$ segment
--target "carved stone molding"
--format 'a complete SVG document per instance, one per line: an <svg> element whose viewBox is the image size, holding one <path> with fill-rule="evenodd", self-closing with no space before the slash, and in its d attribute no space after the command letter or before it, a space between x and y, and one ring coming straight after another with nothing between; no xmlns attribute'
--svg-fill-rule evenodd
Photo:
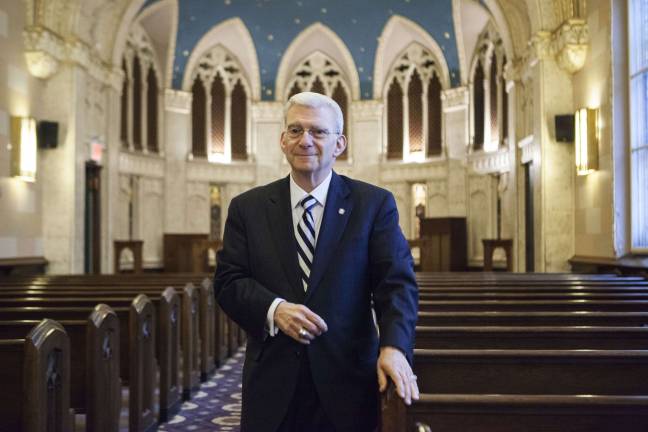
<svg viewBox="0 0 648 432"><path fill-rule="evenodd" d="M465 86L461 87L457 87L447 90L443 90L441 94L442 106L443 112L451 112L459 110L464 110L468 108L469 100L469 91L468 87Z"/></svg>
<svg viewBox="0 0 648 432"><path fill-rule="evenodd" d="M283 122L283 104L279 102L264 102L254 102L251 104L252 116L256 121L269 122Z"/></svg>
<svg viewBox="0 0 648 432"><path fill-rule="evenodd" d="M479 194L479 193L488 195L489 179L485 175L481 175L470 174L468 180L468 192L469 196L473 196L475 194Z"/></svg>
<svg viewBox="0 0 648 432"><path fill-rule="evenodd" d="M506 172L510 170L510 151L506 148L502 148L494 152L479 152L471 154L469 158L473 171L480 174L501 173Z"/></svg>
<svg viewBox="0 0 648 432"><path fill-rule="evenodd" d="M189 181L186 185L187 197L198 196L203 197L209 194L209 183L203 182Z"/></svg>
<svg viewBox="0 0 648 432"><path fill-rule="evenodd" d="M169 89L165 89L164 96L164 106L166 111L174 112L184 114L190 114L191 110L192 98L192 93L177 90Z"/></svg>
<svg viewBox="0 0 648 432"><path fill-rule="evenodd" d="M164 185L162 179L158 178L154 178L142 176L139 182L140 190L141 195L154 195L162 197L164 189Z"/></svg>
<svg viewBox="0 0 648 432"><path fill-rule="evenodd" d="M355 121L368 120L381 120L383 113L384 105L382 101L372 100L364 100L360 101L354 101L351 105L351 112L353 117Z"/></svg>
<svg viewBox="0 0 648 432"><path fill-rule="evenodd" d="M570 73L575 73L583 67L585 62L588 50L589 32L587 23L581 19L570 19L566 21L554 32L551 47L557 62L562 69Z"/></svg>
<svg viewBox="0 0 648 432"><path fill-rule="evenodd" d="M46 79L51 77L58 69L59 63L68 62L75 64L83 68L94 78L113 87L116 91L120 91L121 82L120 75L109 66L103 63L92 51L89 46L79 40L65 40L45 28L39 27L30 27L25 30L23 34L25 45L25 56L30 73L36 77Z"/></svg>
<svg viewBox="0 0 648 432"><path fill-rule="evenodd" d="M31 51L29 52L25 52L25 56L28 69L33 76L43 79L47 79L54 75L58 70L59 63L58 60L48 53L41 51Z"/></svg>
<svg viewBox="0 0 648 432"><path fill-rule="evenodd" d="M520 162L523 164L533 161L533 145L534 139L533 135L529 135L518 142L518 147L521 151L521 157Z"/></svg>
<svg viewBox="0 0 648 432"><path fill-rule="evenodd" d="M26 61L30 72L33 76L44 79L51 77L58 69L59 62L65 58L66 52L65 42L58 36L40 27L33 27L25 30L24 35Z"/></svg>
<svg viewBox="0 0 648 432"><path fill-rule="evenodd" d="M383 162L380 167L380 183L405 182L409 182L426 180L431 179L445 179L448 175L448 168L445 160L425 163L405 163Z"/></svg>
<svg viewBox="0 0 648 432"><path fill-rule="evenodd" d="M144 155L125 152L121 151L119 157L119 172L122 174L132 174L145 177L160 178L164 178L164 169L165 163L163 158L153 155Z"/></svg>
<svg viewBox="0 0 648 432"><path fill-rule="evenodd" d="M448 185L446 180L435 180L427 182L428 196L441 196L446 197L448 190Z"/></svg>
<svg viewBox="0 0 648 432"><path fill-rule="evenodd" d="M256 178L256 165L249 163L233 163L223 164L206 162L206 160L193 160L187 162L187 180L190 181L214 183L240 183L250 185L255 184Z"/></svg>
<svg viewBox="0 0 648 432"><path fill-rule="evenodd" d="M519 59L513 62L513 68L508 74L507 79L513 78L519 80L526 80L538 61L553 58L561 68L569 73L575 73L583 67L587 56L589 41L589 29L585 20L576 18L567 20L553 32L539 31L530 38L526 53Z"/></svg>

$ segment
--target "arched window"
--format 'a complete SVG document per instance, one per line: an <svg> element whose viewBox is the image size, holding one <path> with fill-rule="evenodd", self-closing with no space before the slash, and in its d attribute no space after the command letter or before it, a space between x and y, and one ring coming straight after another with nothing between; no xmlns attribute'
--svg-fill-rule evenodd
<svg viewBox="0 0 648 432"><path fill-rule="evenodd" d="M216 74L211 86L211 147L210 152L217 154L225 154L225 125L226 95L225 86L222 78L220 74Z"/></svg>
<svg viewBox="0 0 648 432"><path fill-rule="evenodd" d="M158 105L157 101L158 95L158 89L157 78L153 67L150 67L148 72L147 83L147 147L149 152L154 153L158 153Z"/></svg>
<svg viewBox="0 0 648 432"><path fill-rule="evenodd" d="M505 61L502 40L493 24L489 23L479 36L477 44L476 54L474 59L471 79L472 99L471 119L472 143L472 151L496 151L504 142L508 126L506 85L502 77Z"/></svg>
<svg viewBox="0 0 648 432"><path fill-rule="evenodd" d="M348 129L348 126L345 113L349 112L348 111L348 101L346 92L342 84L338 82L332 95L332 99L339 105L343 113L344 119L345 119L342 132L346 137ZM342 156L344 156L343 159L346 159L346 149Z"/></svg>
<svg viewBox="0 0 648 432"><path fill-rule="evenodd" d="M246 139L247 133L246 129L247 121L247 99L245 90L239 79L233 89L231 99L231 128L232 134L231 138L232 146L232 160L244 160L247 158Z"/></svg>
<svg viewBox="0 0 648 432"><path fill-rule="evenodd" d="M135 54L133 68L133 143L134 149L140 151L143 149L142 142L142 78L141 65L138 56Z"/></svg>
<svg viewBox="0 0 648 432"><path fill-rule="evenodd" d="M475 72L473 82L473 90L474 94L473 99L474 138L473 141L473 150L476 151L482 150L484 146L484 110L485 106L484 101L484 73L482 67L481 62L478 62Z"/></svg>
<svg viewBox="0 0 648 432"><path fill-rule="evenodd" d="M392 67L388 82L390 87L385 90L387 110L387 158L409 161L420 161L432 156L442 155L442 124L441 95L442 87L437 63L430 51L416 43L412 43L398 58Z"/></svg>
<svg viewBox="0 0 648 432"><path fill-rule="evenodd" d="M408 91L409 115L409 154L423 154L423 104L422 102L423 88L419 74L415 68L410 79Z"/></svg>
<svg viewBox="0 0 648 432"><path fill-rule="evenodd" d="M388 159L402 159L403 155L403 95L401 87L396 78L394 78L387 93L387 130L388 140L387 155Z"/></svg>
<svg viewBox="0 0 648 432"><path fill-rule="evenodd" d="M427 97L428 115L428 142L427 152L429 156L437 156L442 154L442 114L441 91L442 89L440 80L437 74L435 72L430 79L428 85Z"/></svg>
<svg viewBox="0 0 648 432"><path fill-rule="evenodd" d="M337 102L343 112L344 128L341 132L348 136L348 109L350 102L349 96L350 94L348 80L344 75L341 68L330 58L319 51L312 54L299 64L292 74L292 77L287 88L288 90L285 96L286 101L293 95L302 91L309 91L327 95ZM348 160L348 147L337 159L340 160Z"/></svg>
<svg viewBox="0 0 648 432"><path fill-rule="evenodd" d="M120 115L121 120L120 131L120 136L122 148L128 149L129 138L128 135L129 125L128 121L129 117L128 113L129 109L129 85L130 87L129 73L127 67L126 60L125 57L122 61L122 71L124 75L124 79L122 85L122 90L120 98L121 102L120 107L121 112Z"/></svg>
<svg viewBox="0 0 648 432"><path fill-rule="evenodd" d="M491 63L489 81L490 116L490 142L497 144L491 147L497 148L499 145L499 134L498 101L498 76L497 57L494 52L490 61Z"/></svg>
<svg viewBox="0 0 648 432"><path fill-rule="evenodd" d="M206 149L205 145L206 139L206 92L201 78L197 77L194 81L192 88L192 153L194 157L206 157Z"/></svg>
<svg viewBox="0 0 648 432"><path fill-rule="evenodd" d="M500 145L505 147L506 143L506 138L508 134L508 94L506 88L506 81L502 72L500 79L501 81L500 86L501 90L502 110L502 124ZM502 65L501 70L503 71L506 64L506 56L502 60Z"/></svg>
<svg viewBox="0 0 648 432"><path fill-rule="evenodd" d="M123 149L148 153L158 153L160 149L159 136L160 115L159 108L160 87L159 83L161 75L156 63L152 44L148 36L140 26L135 26L129 34L122 62L122 70L124 74L120 107L120 137Z"/></svg>
<svg viewBox="0 0 648 432"><path fill-rule="evenodd" d="M239 160L243 161L248 159L248 102L251 92L242 68L233 54L228 51L222 46L218 45L204 54L197 63L197 67L192 73L194 100L192 104L192 120L194 136L192 156L206 158L213 162L229 162L233 160ZM196 92L200 94L196 101ZM203 130L197 133L196 128ZM197 82L202 83L198 88ZM209 127L210 134L206 133Z"/></svg>

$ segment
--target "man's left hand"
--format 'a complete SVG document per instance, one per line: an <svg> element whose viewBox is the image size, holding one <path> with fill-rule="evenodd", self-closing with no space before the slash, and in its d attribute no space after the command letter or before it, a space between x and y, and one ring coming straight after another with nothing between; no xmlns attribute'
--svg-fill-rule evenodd
<svg viewBox="0 0 648 432"><path fill-rule="evenodd" d="M419 391L416 378L407 360L401 351L392 347L381 347L377 364L378 380L380 393L387 389L388 377L394 382L397 392L407 405L410 405L412 399L419 400Z"/></svg>

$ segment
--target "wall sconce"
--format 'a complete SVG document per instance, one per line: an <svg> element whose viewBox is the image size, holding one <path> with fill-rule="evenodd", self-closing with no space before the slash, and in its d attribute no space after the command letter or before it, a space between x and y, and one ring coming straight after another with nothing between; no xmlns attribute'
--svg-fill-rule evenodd
<svg viewBox="0 0 648 432"><path fill-rule="evenodd" d="M578 175L586 175L598 169L598 143L599 139L598 116L598 109L583 108L576 111L575 116L575 161Z"/></svg>
<svg viewBox="0 0 648 432"><path fill-rule="evenodd" d="M37 162L37 149L36 122L33 118L23 117L11 117L11 131L10 135L12 154L11 175L30 182L34 182L36 178Z"/></svg>

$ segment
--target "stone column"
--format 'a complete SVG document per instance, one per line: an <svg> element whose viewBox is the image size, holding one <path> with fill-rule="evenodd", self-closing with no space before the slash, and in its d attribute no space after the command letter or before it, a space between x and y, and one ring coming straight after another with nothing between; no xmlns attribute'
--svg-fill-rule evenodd
<svg viewBox="0 0 648 432"><path fill-rule="evenodd" d="M164 233L180 233L185 232L186 226L185 214L186 196L186 174L187 156L191 149L191 105L192 95L188 92L166 89L164 98L165 116L165 128L164 143L165 149L164 204L165 210Z"/></svg>
<svg viewBox="0 0 648 432"><path fill-rule="evenodd" d="M106 124L108 125L102 164L103 168L102 177L102 201L101 206L102 228L101 263L102 273L113 273L114 267L113 240L117 240L115 233L117 229L119 206L119 154L122 146L120 134L121 126L121 93L122 89L121 80L121 68L114 71L115 79L107 90Z"/></svg>
<svg viewBox="0 0 648 432"><path fill-rule="evenodd" d="M381 101L373 100L353 101L351 107L351 116L353 120L350 125L353 129L351 135L354 139L348 143L349 149L349 156L348 163L352 165L353 171L348 173L354 177L377 185L380 180L380 164L384 157L384 152L383 137L386 129L383 125L384 113L384 105ZM334 168L339 171L344 166L344 162L338 162Z"/></svg>
<svg viewBox="0 0 648 432"><path fill-rule="evenodd" d="M42 197L44 255L49 262L48 272L56 274L65 273L82 273L84 264L84 207L85 173L84 119L83 106L85 82L85 71L80 67L73 64L61 65L58 72L48 80L48 85L43 87L42 102L42 115L49 120L58 122L61 129L59 133L60 141L58 147L41 153L43 158L40 176L42 187Z"/></svg>
<svg viewBox="0 0 648 432"><path fill-rule="evenodd" d="M465 161L469 144L469 91L468 87L458 87L442 91L442 101L444 138L444 152L448 161L448 216L463 217L467 216L466 197L466 166Z"/></svg>
<svg viewBox="0 0 648 432"><path fill-rule="evenodd" d="M550 38L542 33L533 37L534 57L530 62L533 87L534 110L533 114L534 122L533 131L535 148L533 177L537 187L534 198L535 235L536 239L535 258L536 271L569 271L568 259L574 254L574 154L573 145L555 142L554 115L574 112L571 77L569 73L563 70L552 55L549 48Z"/></svg>

